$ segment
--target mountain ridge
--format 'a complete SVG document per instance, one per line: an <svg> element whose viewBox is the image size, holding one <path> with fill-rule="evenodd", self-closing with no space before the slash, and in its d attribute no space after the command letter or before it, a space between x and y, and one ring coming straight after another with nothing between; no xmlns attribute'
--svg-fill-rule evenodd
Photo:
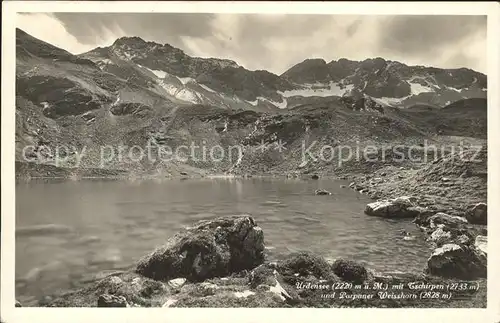
<svg viewBox="0 0 500 323"><path fill-rule="evenodd" d="M297 97L317 97L342 96L352 89L360 92L382 105L407 107L419 103L429 103L439 106L444 106L457 100L475 97L486 97L487 79L486 75L467 68L443 69L418 65L412 66L378 57L357 61L343 58L327 62L322 58L310 58L296 64L280 75L264 70L249 70L228 59L191 57L182 50L170 45L148 41L136 36L130 37L120 37L110 46L97 48L78 55L74 55L74 59L82 59L89 64L95 63L101 70L122 76L126 74L137 74L137 67L140 73L153 73L155 77L149 81L160 85L156 92L164 96L172 95L178 99L196 104L206 103L227 106L237 105L245 109L272 110L292 107ZM165 87L161 81L167 76L184 84ZM205 91L222 93L228 97L224 99L215 98ZM184 83L196 84L204 89L192 89ZM124 68L125 63L135 64L134 68ZM142 81L143 85L147 85L148 81Z"/></svg>

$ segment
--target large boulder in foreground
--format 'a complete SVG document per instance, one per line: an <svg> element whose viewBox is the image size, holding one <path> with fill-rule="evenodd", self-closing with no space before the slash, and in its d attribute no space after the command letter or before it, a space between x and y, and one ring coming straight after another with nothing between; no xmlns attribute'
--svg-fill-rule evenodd
<svg viewBox="0 0 500 323"><path fill-rule="evenodd" d="M424 208L420 207L416 205L416 198L404 196L389 200L384 200L371 203L368 204L365 209L365 214L372 216L375 216L389 218L410 218L415 217L428 212L428 210Z"/></svg>
<svg viewBox="0 0 500 323"><path fill-rule="evenodd" d="M485 254L472 246L453 244L446 244L441 247L436 249L428 260L426 271L429 274L442 277L464 279L473 279L481 277L486 277L487 271L487 259Z"/></svg>
<svg viewBox="0 0 500 323"><path fill-rule="evenodd" d="M247 269L251 269L263 263L264 257L264 237L262 229L257 226L253 218L247 215L222 217L211 220L201 221L170 238L165 245L139 261L136 272L144 276L161 281L182 277L192 281L202 281L208 278L226 276L232 273Z"/></svg>

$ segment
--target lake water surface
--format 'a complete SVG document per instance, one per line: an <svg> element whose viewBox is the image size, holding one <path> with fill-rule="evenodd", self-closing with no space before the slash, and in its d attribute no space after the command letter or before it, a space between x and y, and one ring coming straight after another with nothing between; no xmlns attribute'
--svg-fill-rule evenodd
<svg viewBox="0 0 500 323"><path fill-rule="evenodd" d="M360 261L375 269L386 271L422 271L431 250L411 220L390 220L367 216L363 212L365 205L370 202L369 197L339 186L348 184L342 181L322 180L253 179L218 179L143 181L34 181L16 184L16 296L20 301L30 303L57 292L77 287L87 279L104 270L127 268L144 255L163 243L180 229L199 220L210 219L222 215L251 214L264 232L269 258L278 259L291 252L307 250L320 254L329 259L344 257ZM412 241L403 241L400 232L403 228L418 237ZM314 191L319 188L331 191L332 196L315 196Z"/></svg>

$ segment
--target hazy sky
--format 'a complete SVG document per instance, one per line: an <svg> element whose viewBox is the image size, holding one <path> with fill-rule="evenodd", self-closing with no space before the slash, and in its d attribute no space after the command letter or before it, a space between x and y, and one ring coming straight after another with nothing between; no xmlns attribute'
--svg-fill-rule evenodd
<svg viewBox="0 0 500 323"><path fill-rule="evenodd" d="M280 74L293 65L307 58L324 58L327 62L333 59L346 58L356 60L377 57L400 61L410 65L424 65L449 68L466 67L486 73L486 16L380 16L364 15L356 16L332 15L212 14L127 13L126 13L36 13L18 15L17 27L38 38L76 54L84 52L99 46L108 46L121 36L138 36L146 40L170 44L183 50L191 56L228 58L251 70L264 69Z"/></svg>

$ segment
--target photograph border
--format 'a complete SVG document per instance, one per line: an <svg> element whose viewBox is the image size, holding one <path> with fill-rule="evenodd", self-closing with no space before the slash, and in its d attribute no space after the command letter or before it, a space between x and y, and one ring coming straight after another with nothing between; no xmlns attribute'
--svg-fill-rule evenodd
<svg viewBox="0 0 500 323"><path fill-rule="evenodd" d="M494 247L500 247L500 219L496 213L500 208L500 180L499 171L500 149L492 149L488 149L488 201L490 212L488 230L489 248L492 252L488 256L488 274L487 309L382 309L348 308L342 309L294 308L290 309L246 308L130 308L126 310L94 308L15 308L15 270L15 179L14 162L15 140L15 72L16 66L15 45L16 12L133 12L150 13L155 12L244 13L306 14L397 15L487 15L488 99L488 146L500 148L500 102L498 93L500 89L499 70L500 40L498 34L500 27L500 5L495 2L283 2L237 2L209 1L205 2L111 1L4 1L2 5L2 49L1 174L1 274L0 315L3 322L86 322L103 321L108 322L169 322L263 322L301 322L305 321L326 322L337 320L344 322L364 321L397 322L439 322L443 321L464 322L500 322L500 252Z"/></svg>

